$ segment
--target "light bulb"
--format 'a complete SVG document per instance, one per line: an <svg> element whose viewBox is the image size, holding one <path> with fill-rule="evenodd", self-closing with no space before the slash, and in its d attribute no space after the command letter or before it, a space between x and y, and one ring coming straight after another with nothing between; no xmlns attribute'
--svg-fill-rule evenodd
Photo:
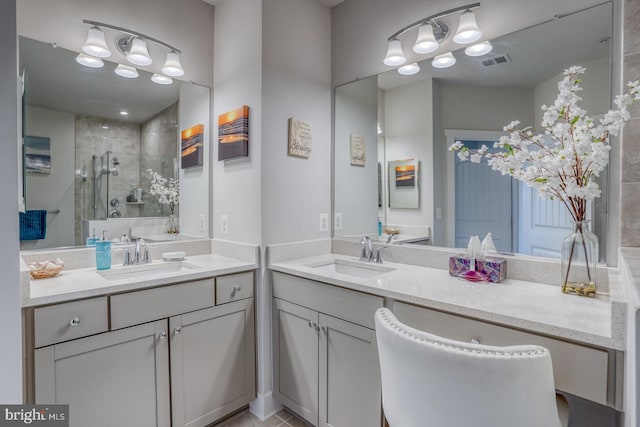
<svg viewBox="0 0 640 427"><path fill-rule="evenodd" d="M439 42L435 38L432 25L429 22L420 26L418 30L418 35L415 43L413 47L413 51L420 54L425 54L433 52L437 50L439 46Z"/></svg>
<svg viewBox="0 0 640 427"><path fill-rule="evenodd" d="M420 69L419 65L416 63L412 63L410 64L404 65L398 68L398 72L403 75L412 75L417 73L421 70Z"/></svg>
<svg viewBox="0 0 640 427"><path fill-rule="evenodd" d="M142 66L146 66L151 64L152 60L149 55L146 42L142 39L137 37L133 39L130 50L126 57L129 62L135 65Z"/></svg>
<svg viewBox="0 0 640 427"><path fill-rule="evenodd" d="M96 57L103 58L111 56L111 52L106 42L104 33L98 26L93 26L89 28L87 39L82 47L82 51L89 55Z"/></svg>
<svg viewBox="0 0 640 427"><path fill-rule="evenodd" d="M172 51L167 54L165 63L163 67L162 66L162 71L165 75L175 77L179 77L184 75L184 71L181 65L178 52Z"/></svg>
<svg viewBox="0 0 640 427"><path fill-rule="evenodd" d="M394 39L389 41L388 45L388 49L383 62L385 65L392 66L398 66L403 64L406 62L406 58L404 55L400 40Z"/></svg>
<svg viewBox="0 0 640 427"><path fill-rule="evenodd" d="M98 68L103 67L104 63L103 63L102 59L98 58L82 53L81 53L76 57L76 61L81 65L93 68Z"/></svg>
<svg viewBox="0 0 640 427"><path fill-rule="evenodd" d="M440 55L436 56L433 60L432 62L432 66L436 68L447 68L452 66L456 63L456 59L451 52L447 52L447 53Z"/></svg>
<svg viewBox="0 0 640 427"><path fill-rule="evenodd" d="M485 41L480 43L469 46L465 49L465 54L472 57L481 56L486 54L492 51L493 47L489 41Z"/></svg>
<svg viewBox="0 0 640 427"><path fill-rule="evenodd" d="M151 78L151 80L155 83L163 85L169 85L173 83L173 80L169 77L164 75L158 74L153 74Z"/></svg>
<svg viewBox="0 0 640 427"><path fill-rule="evenodd" d="M453 41L458 44L466 44L474 42L480 39L482 35L482 32L476 22L475 14L472 10L467 10L460 16L459 25L456 33L453 38Z"/></svg>

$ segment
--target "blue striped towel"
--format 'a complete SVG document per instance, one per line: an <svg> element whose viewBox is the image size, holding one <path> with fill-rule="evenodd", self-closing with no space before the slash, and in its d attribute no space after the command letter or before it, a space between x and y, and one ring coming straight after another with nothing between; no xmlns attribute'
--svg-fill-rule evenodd
<svg viewBox="0 0 640 427"><path fill-rule="evenodd" d="M24 213L20 212L20 240L36 240L45 238L46 230L46 210L28 210Z"/></svg>

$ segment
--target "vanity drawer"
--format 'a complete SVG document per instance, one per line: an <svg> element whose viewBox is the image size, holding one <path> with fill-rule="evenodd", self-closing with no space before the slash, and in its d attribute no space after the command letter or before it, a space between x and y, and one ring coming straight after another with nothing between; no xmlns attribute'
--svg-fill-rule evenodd
<svg viewBox="0 0 640 427"><path fill-rule="evenodd" d="M394 302L393 311L400 321L416 328L441 336L461 341L470 342L473 338L483 344L501 346L530 344L539 345L548 349L552 357L555 384L557 389L608 406L607 398L608 364L609 352L602 350L571 343L543 336L491 324L399 302Z"/></svg>
<svg viewBox="0 0 640 427"><path fill-rule="evenodd" d="M100 297L44 307L34 309L34 339L36 348L99 333L108 331L108 306L107 297Z"/></svg>
<svg viewBox="0 0 640 427"><path fill-rule="evenodd" d="M218 305L238 300L249 298L253 296L253 272L247 272L218 277L216 279L216 304Z"/></svg>
<svg viewBox="0 0 640 427"><path fill-rule="evenodd" d="M332 316L337 318L361 325L371 329L375 329L374 318L375 312L378 308L383 306L383 298L311 280L277 272L273 272L273 296Z"/></svg>
<svg viewBox="0 0 640 427"><path fill-rule="evenodd" d="M150 289L111 296L111 325L114 330L189 312L214 306L215 302L214 287L214 278Z"/></svg>

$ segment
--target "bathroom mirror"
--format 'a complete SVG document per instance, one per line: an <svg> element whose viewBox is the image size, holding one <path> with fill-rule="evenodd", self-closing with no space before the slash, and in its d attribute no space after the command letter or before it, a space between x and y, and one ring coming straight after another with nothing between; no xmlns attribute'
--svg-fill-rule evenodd
<svg viewBox="0 0 640 427"><path fill-rule="evenodd" d="M168 240L208 237L208 231L199 224L209 215L208 135L205 139L205 165L181 170L179 153L180 131L198 124L205 124L205 132L209 132L210 88L176 80L166 86L150 81L151 74L140 69L138 78L123 78L114 72L117 65L106 60L102 68L89 68L76 62L77 53L27 38L19 37L19 69L25 73L25 171L24 194L26 210L46 210L46 230L44 239L21 241L21 249L81 246L93 228L100 235L104 229L108 238L112 239L133 231L149 240ZM180 183L180 200L176 209L180 225L180 233L176 235L166 233L170 208L150 192L149 168L166 178L176 178Z"/></svg>
<svg viewBox="0 0 640 427"><path fill-rule="evenodd" d="M605 3L491 40L494 49L488 54L478 57L465 56L463 47L453 53L458 62L450 68L435 69L429 58L419 63L420 71L413 75L402 75L393 70L335 88L334 178L335 182L334 215L342 215L341 228L333 231L337 237L360 237L364 234L376 234L378 217L384 228L400 231L390 242L428 244L450 247L465 247L470 235L492 233L499 251L557 257L562 238L569 233L569 220L564 207L543 201L525 185L492 171L489 166L458 162L447 147L458 139L468 144L492 144L502 133L502 127L517 119L539 132L542 118L541 105L553 103L564 68L578 64L586 67L582 106L596 119L610 107L610 71L611 3ZM410 158L419 160L419 208L395 208L390 200L394 177L390 172L390 161ZM600 241L600 255L605 253L607 183L604 175L599 182L604 193L591 207L591 219ZM367 165L361 169L349 164L346 146L350 132L366 135L368 141L379 141L367 148ZM412 40L403 41L408 50Z"/></svg>

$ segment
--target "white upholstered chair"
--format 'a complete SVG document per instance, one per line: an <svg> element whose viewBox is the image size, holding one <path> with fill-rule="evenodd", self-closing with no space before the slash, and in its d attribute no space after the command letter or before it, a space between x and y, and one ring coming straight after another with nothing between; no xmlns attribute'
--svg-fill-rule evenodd
<svg viewBox="0 0 640 427"><path fill-rule="evenodd" d="M540 346L526 345L499 347L455 341L412 328L400 322L391 311L381 307L375 314L375 322L381 372L383 410L390 427L556 427L565 426L568 418L568 407L562 398L557 402L554 386L551 357L548 350Z"/></svg>

